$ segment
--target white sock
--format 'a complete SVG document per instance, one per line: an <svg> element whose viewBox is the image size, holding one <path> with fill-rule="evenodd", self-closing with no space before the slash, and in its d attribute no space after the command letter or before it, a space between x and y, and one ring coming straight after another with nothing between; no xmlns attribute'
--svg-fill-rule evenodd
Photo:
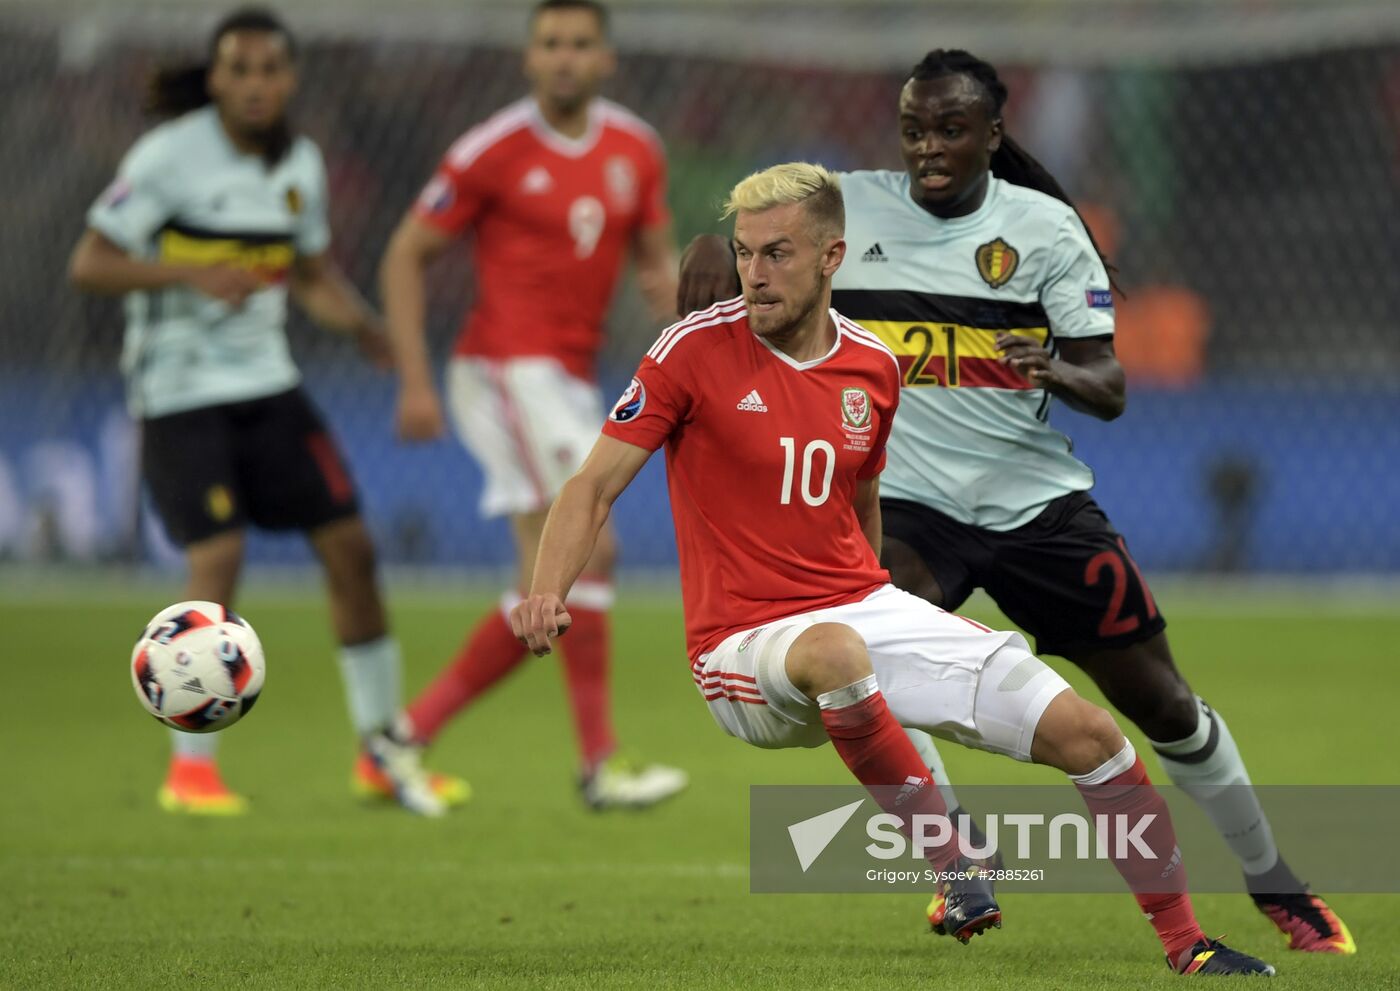
<svg viewBox="0 0 1400 991"><path fill-rule="evenodd" d="M1150 742L1172 782L1193 798L1211 820L1239 860L1246 874L1263 874L1275 866L1279 856L1270 825L1260 806L1238 748L1223 719L1198 697L1199 715L1197 729L1190 736L1172 743Z"/></svg>
<svg viewBox="0 0 1400 991"><path fill-rule="evenodd" d="M401 709L401 655L397 641L390 634L373 641L340 647L339 657L349 713L356 731L361 735L384 729L392 724Z"/></svg>
<svg viewBox="0 0 1400 991"><path fill-rule="evenodd" d="M173 753L178 757L204 759L212 760L215 756L218 748L218 733L193 734L171 729L171 733Z"/></svg>
<svg viewBox="0 0 1400 991"><path fill-rule="evenodd" d="M930 771L931 776L941 794L947 809L951 812L959 809L960 805L939 752L931 735L924 731L905 727L905 731L923 761Z"/></svg>

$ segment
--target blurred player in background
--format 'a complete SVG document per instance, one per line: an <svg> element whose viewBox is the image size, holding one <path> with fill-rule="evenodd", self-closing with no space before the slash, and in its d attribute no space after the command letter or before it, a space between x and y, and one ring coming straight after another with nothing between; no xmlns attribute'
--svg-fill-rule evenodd
<svg viewBox="0 0 1400 991"><path fill-rule="evenodd" d="M1149 852L1121 844L1111 857L1161 941L1170 967L1185 974L1273 974L1273 967L1207 938L1196 921L1166 804L1149 782L1142 762L1107 712L1077 696L1063 678L1031 654L1020 633L992 631L892 586L878 559L881 541L880 475L901 389L901 368L880 340L832 309L832 278L847 255L840 181L822 167L796 163L774 167L739 182L728 199L743 296L698 313L662 332L614 409L584 467L566 484L548 520L529 597L512 612L514 628L535 652L549 652L549 639L567 630L573 616L563 603L615 501L656 448L663 446L678 543L691 673L716 722L737 739L765 748L814 747L830 742L853 775L897 816L946 816L950 809L903 726L940 732L968 746L1056 767L1071 777L1092 812L1124 831L1128 820L1142 824ZM962 941L1001 922L989 880L958 873L947 885L945 926ZM965 872L969 864L950 841L929 856L940 872Z"/></svg>
<svg viewBox="0 0 1400 991"><path fill-rule="evenodd" d="M266 10L247 8L225 17L210 39L208 65L158 74L151 109L177 117L145 134L125 156L115 181L93 206L71 262L71 280L82 290L126 295L127 328L123 358L130 412L141 422L143 475L168 534L184 551L189 572L184 598L231 604L235 597L247 526L304 531L324 569L350 713L363 747L352 776L357 792L391 797L420 814L441 814L447 801L465 798L465 783L422 772L415 749L396 744L385 732L400 708L400 656L377 585L374 549L357 505L354 484L334 441L303 389L284 334L288 295L318 323L355 339L370 360L387 365L390 355L382 324L328 256L327 189L323 158L314 142L293 132L285 112L296 85L294 38L278 18ZM241 814L247 800L226 788L215 763L216 736L176 733L173 758L158 800L170 812Z"/></svg>
<svg viewBox="0 0 1400 991"><path fill-rule="evenodd" d="M593 380L606 314L625 257L633 258L640 288L659 324L674 318L675 258L665 195L665 156L655 132L632 113L597 95L615 67L605 8L591 0L544 0L531 13L525 68L532 93L465 133L453 146L393 237L381 269L382 290L401 381L397 413L399 435L410 441L432 440L444 432L444 413L435 389L425 342L424 272L431 261L468 234L475 238L476 302L461 332L447 374L447 402L459 435L485 472L482 514L509 517L518 553L520 588L528 588L547 510L560 487L585 457L605 414ZM651 805L683 789L687 777L677 769L618 760L609 706L608 669L615 539L606 530L570 600L576 625L562 661L580 747L582 796L593 808ZM456 713L514 669L526 656L505 617L519 596L513 589L472 632L457 657L407 710L402 737L426 745Z"/></svg>
<svg viewBox="0 0 1400 991"><path fill-rule="evenodd" d="M891 437L882 498L884 545L882 561L897 586L953 611L981 586L1012 621L1036 638L1038 652L1066 656L1088 673L1113 705L1145 733L1172 781L1199 803L1239 859L1253 900L1300 951L1352 953L1356 946L1342 921L1294 875L1280 855L1236 744L1220 714L1195 695L1173 662L1160 612L1124 541L1089 494L1094 474L1070 453L1070 441L1047 423L1051 397L1106 421L1125 409L1125 377L1113 354L1113 300L1106 266L1063 189L1035 159L1003 133L1002 109L1008 93L992 66L962 51L937 50L915 67L899 98L900 137L906 172L855 172L843 177L849 215L847 235L861 255L836 276L834 303L899 354L906 397ZM718 238L705 236L688 253L681 309L695 309L735 291L733 254ZM931 738L914 735L953 809L958 806ZM941 931L942 897L934 897L929 920Z"/></svg>

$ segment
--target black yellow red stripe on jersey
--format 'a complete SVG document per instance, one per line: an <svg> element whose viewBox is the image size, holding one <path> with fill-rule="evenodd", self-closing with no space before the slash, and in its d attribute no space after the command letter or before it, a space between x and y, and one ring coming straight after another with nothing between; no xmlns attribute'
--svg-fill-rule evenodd
<svg viewBox="0 0 1400 991"><path fill-rule="evenodd" d="M900 290L838 290L833 293L833 307L877 335L896 354L906 387L992 388L1026 390L1036 388L1027 379L999 362L1002 353L995 343L998 334L1009 333L1030 338L1045 348L1051 346L1052 338L1045 310L1038 304Z"/></svg>
<svg viewBox="0 0 1400 991"><path fill-rule="evenodd" d="M200 266L227 265L248 269L270 283L281 283L285 281L296 258L295 244L288 233L219 232L170 221L157 234L158 258L167 263Z"/></svg>

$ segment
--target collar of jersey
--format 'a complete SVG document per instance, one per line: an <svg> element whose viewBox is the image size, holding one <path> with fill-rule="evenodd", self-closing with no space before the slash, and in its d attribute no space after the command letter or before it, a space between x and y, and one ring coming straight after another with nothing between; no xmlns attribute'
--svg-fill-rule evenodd
<svg viewBox="0 0 1400 991"><path fill-rule="evenodd" d="M964 216L953 218L940 218L930 213L913 200L911 193L911 182L906 172L902 181L902 190L906 203L910 204L928 222L938 229L945 231L957 231L975 226L990 214L999 195L1001 180L993 175L989 177L987 193L981 205L973 212Z"/></svg>
<svg viewBox="0 0 1400 991"><path fill-rule="evenodd" d="M548 124L534 97L528 97L531 130L546 145L561 155L571 158L580 158L592 150L596 145L602 130L598 102L596 98L589 102L587 129L581 137L574 139L562 134Z"/></svg>
<svg viewBox="0 0 1400 991"><path fill-rule="evenodd" d="M833 325L836 329L835 340L830 350L822 356L803 362L799 362L771 344L762 337L754 336L758 342L786 364L798 371L805 371L820 365L832 358L840 348L842 341L842 331L836 310L829 308L828 312Z"/></svg>
<svg viewBox="0 0 1400 991"><path fill-rule="evenodd" d="M210 104L196 112L204 115L208 127L212 132L216 141L226 157L235 161L253 160L261 163L262 159L256 154L244 151L236 146L225 128L214 104Z"/></svg>
<svg viewBox="0 0 1400 991"><path fill-rule="evenodd" d="M212 132L215 140L225 155L230 158L237 159L244 157L244 153L237 148L226 131L220 118L216 106L211 103L197 112L203 115L207 126Z"/></svg>

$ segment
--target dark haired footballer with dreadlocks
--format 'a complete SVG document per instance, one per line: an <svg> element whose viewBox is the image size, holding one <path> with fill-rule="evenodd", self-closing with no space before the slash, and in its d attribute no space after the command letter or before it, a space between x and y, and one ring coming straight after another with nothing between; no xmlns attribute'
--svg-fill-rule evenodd
<svg viewBox="0 0 1400 991"><path fill-rule="evenodd" d="M1342 921L1294 875L1280 856L1237 747L1222 717L1196 695L1173 663L1162 616L1124 541L1089 494L1094 474L1070 453L1070 442L1047 423L1051 397L1107 421L1125 409L1125 377L1114 355L1111 284L1104 262L1063 188L1035 159L1004 133L1002 111L1008 93L992 66L961 50L936 50L916 66L899 94L899 128L905 172L871 171L842 175L853 259L835 275L833 305L878 335L899 357L905 389L881 483L884 564L896 585L952 611L981 586L1013 621L1036 637L1038 652L1065 656L1087 671L1111 703L1145 732L1172 780L1201 805L1241 862L1252 899L1300 951L1352 953L1356 946ZM683 262L679 309L690 312L739 291L730 247L707 234L692 243ZM939 781L948 780L930 737L911 731ZM944 900L936 895L928 911L939 930ZM1218 953L1203 965L1212 971L1224 963ZM945 802L956 811L956 797L946 788Z"/></svg>
<svg viewBox="0 0 1400 991"><path fill-rule="evenodd" d="M423 773L416 749L400 744L387 732L399 709L400 659L376 581L374 548L357 506L354 486L335 443L303 390L284 334L288 294L320 325L354 336L368 357L386 365L389 353L382 323L328 257L326 172L317 145L292 131L285 110L296 86L294 39L282 22L269 11L249 8L226 16L210 37L207 65L158 73L152 86L151 110L176 117L146 133L125 156L116 179L88 213L88 228L71 256L71 281L82 290L126 296L127 327L123 359L130 412L142 423L142 472L166 531L184 549L188 570L185 598L232 604L248 525L305 532L325 571L350 713L364 746L352 778L359 794L393 797L411 811L433 816L466 791L464 782ZM243 813L247 802L225 786L213 759L217 736L176 733L174 755L158 800L167 811L225 815Z"/></svg>

